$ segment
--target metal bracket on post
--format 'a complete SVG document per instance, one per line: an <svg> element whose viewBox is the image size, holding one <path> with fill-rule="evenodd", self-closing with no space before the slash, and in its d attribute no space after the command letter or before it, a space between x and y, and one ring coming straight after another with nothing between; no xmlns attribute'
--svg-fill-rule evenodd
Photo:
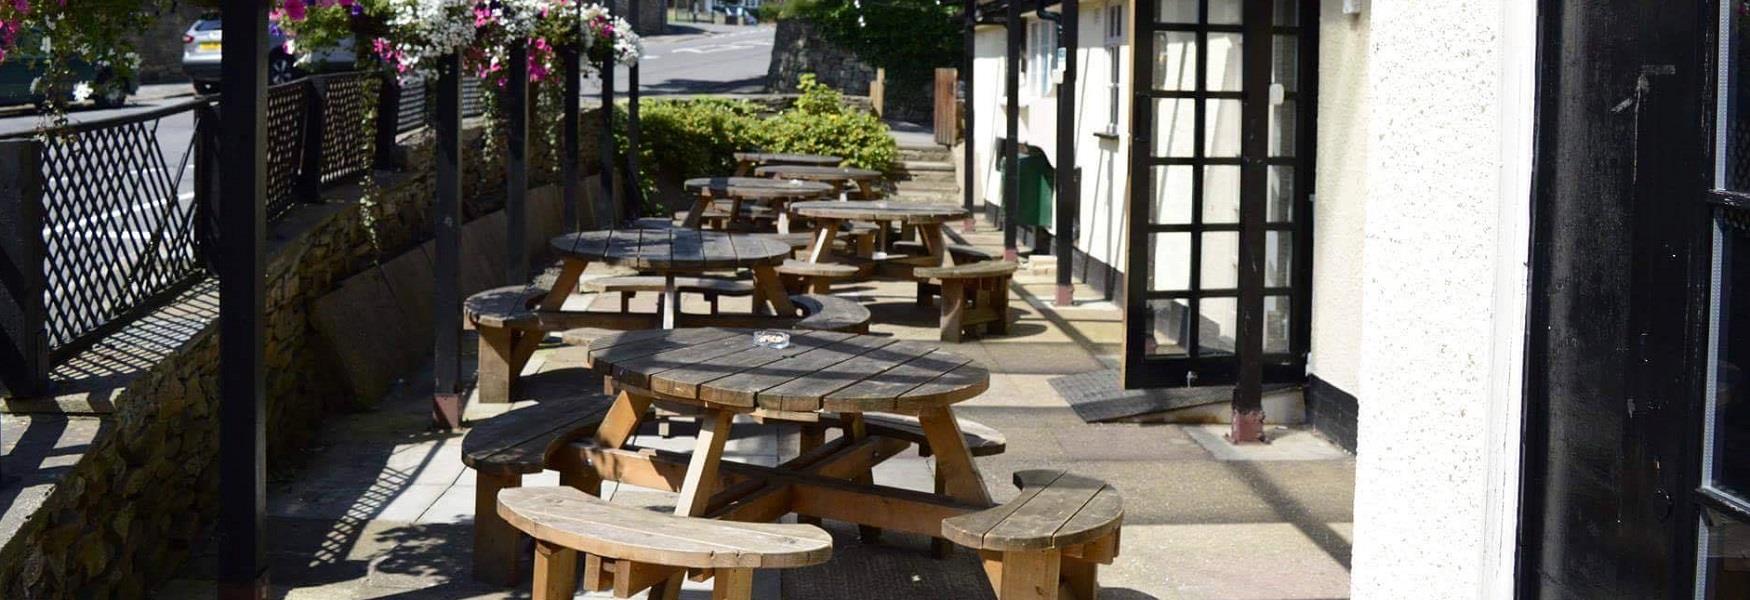
<svg viewBox="0 0 1750 600"><path fill-rule="evenodd" d="M48 392L50 355L46 307L47 279L44 266L47 256L44 205L45 183L42 171L43 144L34 140L0 141L0 386L7 396L15 398L36 396Z"/></svg>
<svg viewBox="0 0 1750 600"><path fill-rule="evenodd" d="M460 57L451 53L440 59L436 88L435 147L436 186L434 216L435 257L434 348L434 390L433 411L435 426L454 430L460 427L460 406L445 406L460 404L454 397L459 391L461 315L460 262L460 237L462 224L461 197L461 114L462 92Z"/></svg>

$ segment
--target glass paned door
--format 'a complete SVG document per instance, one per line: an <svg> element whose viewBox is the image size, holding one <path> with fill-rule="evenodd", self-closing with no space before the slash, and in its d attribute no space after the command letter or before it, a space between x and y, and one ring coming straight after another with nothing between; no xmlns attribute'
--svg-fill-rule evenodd
<svg viewBox="0 0 1750 600"><path fill-rule="evenodd" d="M1141 0L1135 4L1131 190L1126 299L1127 317L1124 381L1127 388L1233 384L1249 367L1266 381L1299 381L1304 375L1310 269L1311 117L1314 59L1316 27L1301 27L1300 14L1317 14L1317 0Z"/></svg>

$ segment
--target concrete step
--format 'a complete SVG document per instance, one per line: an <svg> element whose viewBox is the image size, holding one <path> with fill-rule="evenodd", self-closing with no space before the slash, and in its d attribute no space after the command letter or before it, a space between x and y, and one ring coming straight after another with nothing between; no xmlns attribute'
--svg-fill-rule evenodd
<svg viewBox="0 0 1750 600"><path fill-rule="evenodd" d="M898 162L899 167L898 170L904 172L916 173L925 172L951 172L955 171L953 163L946 161L933 161L903 160Z"/></svg>
<svg viewBox="0 0 1750 600"><path fill-rule="evenodd" d="M949 149L940 146L926 147L899 147L899 161L947 162L951 164L952 158Z"/></svg>
<svg viewBox="0 0 1750 600"><path fill-rule="evenodd" d="M921 182L935 184L958 184L959 178L954 172L924 172L922 173L903 173L893 176L894 182Z"/></svg>
<svg viewBox="0 0 1750 600"><path fill-rule="evenodd" d="M896 182L897 188L901 190L935 191L957 191L961 188L956 181L950 178L945 180L903 180Z"/></svg>

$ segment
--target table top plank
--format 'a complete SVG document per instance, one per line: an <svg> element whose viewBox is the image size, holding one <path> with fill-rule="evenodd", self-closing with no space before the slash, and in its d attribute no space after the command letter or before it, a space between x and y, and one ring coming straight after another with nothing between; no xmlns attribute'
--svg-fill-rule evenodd
<svg viewBox="0 0 1750 600"><path fill-rule="evenodd" d="M759 177L821 181L842 181L875 180L882 178L884 174L877 170L848 167L809 165L767 165L755 168L754 174Z"/></svg>
<svg viewBox="0 0 1750 600"><path fill-rule="evenodd" d="M896 222L914 224L937 224L964 218L967 214L964 208L956 205L928 203L885 201L857 202L822 201L793 202L787 207L790 213L804 217L843 220L876 221Z"/></svg>
<svg viewBox="0 0 1750 600"><path fill-rule="evenodd" d="M727 337L708 343L669 350L638 358L619 362L612 367L611 376L620 382L640 388L650 389L651 377L675 369L683 369L727 355L746 352L755 347L750 337L737 335Z"/></svg>
<svg viewBox="0 0 1750 600"><path fill-rule="evenodd" d="M756 234L708 232L685 229L667 230L615 230L572 233L554 237L551 244L557 253L566 258L654 271L688 271L729 269L769 264L776 265L789 257L792 251L789 245L779 240Z"/></svg>
<svg viewBox="0 0 1750 600"><path fill-rule="evenodd" d="M896 397L896 409L905 409L904 412L912 412L909 407L917 407L950 404L974 397L988 389L989 373L986 368L975 363L968 362L930 381L920 385Z"/></svg>
<svg viewBox="0 0 1750 600"><path fill-rule="evenodd" d="M969 358L938 350L930 354L864 380L856 384L829 394L823 401L823 410L847 412L892 412L899 410L900 398L907 393L971 362Z"/></svg>
<svg viewBox="0 0 1750 600"><path fill-rule="evenodd" d="M695 264L702 265L705 261L703 238L700 231L691 229L682 228L670 230L673 259L677 265Z"/></svg>
<svg viewBox="0 0 1750 600"><path fill-rule="evenodd" d="M829 394L930 354L934 347L920 342L898 342L891 345L869 352L820 370L807 377L793 380L758 393L758 401L761 406L796 412L820 410L822 398Z"/></svg>
<svg viewBox="0 0 1750 600"><path fill-rule="evenodd" d="M792 333L790 346L783 349L750 346L746 351L724 355L683 368L668 370L648 376L648 389L664 395L685 399L697 399L701 385L793 356L832 345L854 334L834 332L808 332L804 334Z"/></svg>
<svg viewBox="0 0 1750 600"><path fill-rule="evenodd" d="M776 179L761 177L700 177L683 181L685 191L696 194L708 193L712 198L738 198L746 200L778 200L782 199L803 200L822 198L830 195L835 191L833 186L815 181Z"/></svg>
<svg viewBox="0 0 1750 600"><path fill-rule="evenodd" d="M586 364L603 375L612 375L612 366L637 358L669 350L712 342L727 337L741 335L740 331L720 328L673 329L674 335L659 336L632 343L620 344L598 349L593 343L585 345L588 350Z"/></svg>
<svg viewBox="0 0 1750 600"><path fill-rule="evenodd" d="M793 164L800 165L822 165L835 166L845 161L839 156L798 153L750 152L737 152L732 155L739 162L744 162L767 165Z"/></svg>
<svg viewBox="0 0 1750 600"><path fill-rule="evenodd" d="M748 407L761 406L758 400L759 393L798 378L809 377L820 370L871 351L896 343L895 339L869 336L852 336L834 344L763 365L734 375L713 381L709 387L702 386L700 399L708 402L732 406ZM778 406L765 406L774 409Z"/></svg>

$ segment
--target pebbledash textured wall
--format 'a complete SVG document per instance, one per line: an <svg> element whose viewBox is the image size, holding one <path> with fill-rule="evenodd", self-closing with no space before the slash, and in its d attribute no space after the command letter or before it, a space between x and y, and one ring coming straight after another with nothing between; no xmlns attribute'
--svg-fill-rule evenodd
<svg viewBox="0 0 1750 600"><path fill-rule="evenodd" d="M172 575L202 540L215 515L217 486L217 326L210 322L178 351L125 388L110 427L61 481L30 521L0 550L0 598L139 597ZM311 307L346 278L418 246L431 232L430 208L434 186L429 143L407 148L407 172L382 175L372 203L358 202L356 191L339 190L326 204L301 206L272 229L266 286L266 392L270 471L290 459L328 413L367 406L378 399L356 397L337 373L336 352L312 326ZM464 215L470 221L502 206L502 162L482 159L477 129L465 138ZM531 186L546 183L550 154L539 147L531 151ZM592 157L583 156L585 173L594 168Z"/></svg>
<svg viewBox="0 0 1750 600"><path fill-rule="evenodd" d="M1366 195L1358 391L1360 399L1352 586L1357 600L1412 598L1511 598L1517 501L1516 476L1529 211L1535 4L1513 0L1454 0L1445 2L1372 2L1360 17L1368 20L1367 126Z"/></svg>

